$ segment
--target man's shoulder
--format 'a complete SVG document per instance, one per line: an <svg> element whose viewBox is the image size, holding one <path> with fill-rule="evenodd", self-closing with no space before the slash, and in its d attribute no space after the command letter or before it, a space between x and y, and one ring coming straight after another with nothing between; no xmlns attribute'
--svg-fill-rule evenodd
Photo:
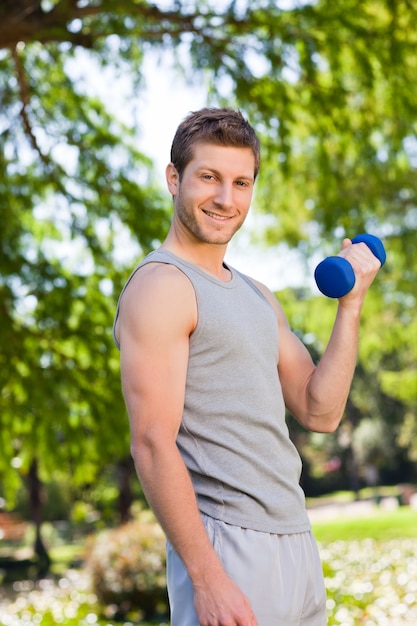
<svg viewBox="0 0 417 626"><path fill-rule="evenodd" d="M161 290L167 293L178 293L178 290L183 291L190 289L190 281L180 268L173 264L154 260L149 260L143 264L139 265L133 274L125 289L125 296L129 291L131 296L135 295L136 297L147 296L158 293Z"/></svg>
<svg viewBox="0 0 417 626"><path fill-rule="evenodd" d="M125 289L119 302L119 311L117 327L118 334L121 326L126 325L147 333L157 332L161 337L168 334L172 328L172 333L189 335L195 327L197 317L195 295L191 284L187 277L177 268L173 265L151 262L140 266L131 278Z"/></svg>

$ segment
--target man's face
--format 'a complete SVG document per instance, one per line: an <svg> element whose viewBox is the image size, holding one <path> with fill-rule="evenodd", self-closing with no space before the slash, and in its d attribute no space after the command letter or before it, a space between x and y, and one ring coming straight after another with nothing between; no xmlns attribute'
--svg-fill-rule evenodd
<svg viewBox="0 0 417 626"><path fill-rule="evenodd" d="M185 231L188 237L195 241L216 244L227 244L243 223L250 207L254 184L255 157L251 149L221 146L207 143L199 143L194 146L193 157L184 170L181 182L173 165L169 165L167 169L168 187L174 198L174 219L181 230Z"/></svg>

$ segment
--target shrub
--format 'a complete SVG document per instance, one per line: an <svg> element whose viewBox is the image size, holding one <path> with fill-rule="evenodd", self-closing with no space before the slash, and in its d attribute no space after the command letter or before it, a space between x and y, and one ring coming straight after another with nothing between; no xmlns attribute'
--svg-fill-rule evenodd
<svg viewBox="0 0 417 626"><path fill-rule="evenodd" d="M86 559L86 565L92 579L93 589L100 603L108 608L105 614L109 615L109 610L119 617L125 617L130 611L140 610L148 620L158 611L167 610L166 578L165 573L165 538L163 532L150 513L142 513L139 519L123 525L116 529L103 531L89 542Z"/></svg>

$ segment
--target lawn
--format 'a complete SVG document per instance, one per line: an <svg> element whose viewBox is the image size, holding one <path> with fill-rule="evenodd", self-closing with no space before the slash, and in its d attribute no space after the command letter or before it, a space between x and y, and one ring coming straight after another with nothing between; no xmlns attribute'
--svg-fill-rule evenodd
<svg viewBox="0 0 417 626"><path fill-rule="evenodd" d="M376 541L382 542L400 538L417 539L417 511L407 507L400 507L396 510L384 511L377 508L370 514L365 517L352 518L341 516L334 519L313 522L313 528L316 539L321 542L332 542L341 540L346 541L353 541L371 538Z"/></svg>
<svg viewBox="0 0 417 626"><path fill-rule="evenodd" d="M322 560L328 594L328 608L329 626L409 626L417 624L417 512L408 507L400 507L390 512L376 508L369 515L353 518L340 515L336 519L315 521L312 526L317 539ZM42 581L38 586L28 582L17 583L13 592L6 594L4 589L0 589L0 604L1 626L26 626L30 624L44 626L134 626L151 626L140 621L140 614L130 616L130 621L117 622L101 614L89 587L89 578L83 570L71 569L51 580ZM62 546L52 552L56 562L57 571L64 571L65 561L80 553L80 547ZM152 625L167 626L167 622L162 619Z"/></svg>
<svg viewBox="0 0 417 626"><path fill-rule="evenodd" d="M341 516L331 520L313 522L313 528L319 547L326 582L329 626L404 626L417 624L417 511L407 507L400 507L396 510L386 511L377 509L365 517L353 518Z"/></svg>

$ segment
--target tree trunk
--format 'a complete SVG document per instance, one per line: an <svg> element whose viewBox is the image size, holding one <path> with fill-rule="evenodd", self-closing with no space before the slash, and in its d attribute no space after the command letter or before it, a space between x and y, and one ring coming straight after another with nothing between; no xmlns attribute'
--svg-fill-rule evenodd
<svg viewBox="0 0 417 626"><path fill-rule="evenodd" d="M120 521L121 523L125 523L131 519L131 508L134 498L131 486L131 480L134 473L134 468L132 459L130 456L118 462L118 472L119 492L118 509Z"/></svg>
<svg viewBox="0 0 417 626"><path fill-rule="evenodd" d="M43 578L48 574L51 562L48 552L43 541L41 533L42 517L42 484L39 478L38 469L38 463L36 457L31 464L28 475L28 482L30 513L31 520L35 526L35 534L34 551L37 561L37 578Z"/></svg>
<svg viewBox="0 0 417 626"><path fill-rule="evenodd" d="M348 397L345 413L345 419L350 425L350 431L346 447L346 467L348 474L350 483L350 487L355 496L355 500L359 500L359 496L360 482L359 469L354 449L352 445L352 434L358 422L359 416L356 408Z"/></svg>

